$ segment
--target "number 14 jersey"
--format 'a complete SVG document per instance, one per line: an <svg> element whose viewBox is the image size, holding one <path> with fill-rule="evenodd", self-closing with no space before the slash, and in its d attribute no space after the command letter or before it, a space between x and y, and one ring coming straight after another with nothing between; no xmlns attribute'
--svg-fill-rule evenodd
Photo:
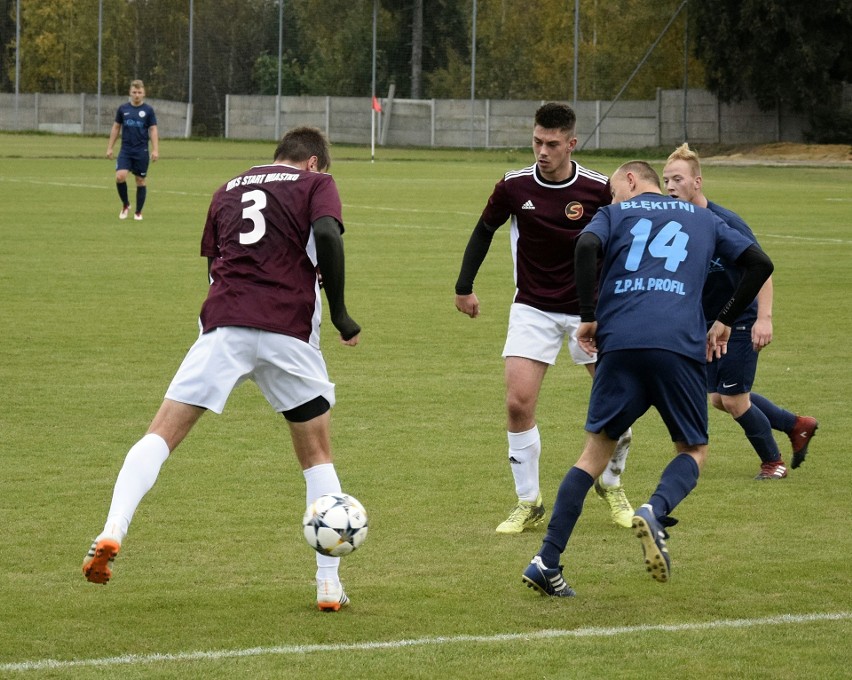
<svg viewBox="0 0 852 680"><path fill-rule="evenodd" d="M629 200L601 208L585 229L600 238L604 255L598 291L596 340L600 352L627 349L666 349L705 362L706 327L702 306L702 292L711 259L715 252L731 261L736 260L753 242L729 227L711 211L692 204L655 193L643 193Z"/></svg>

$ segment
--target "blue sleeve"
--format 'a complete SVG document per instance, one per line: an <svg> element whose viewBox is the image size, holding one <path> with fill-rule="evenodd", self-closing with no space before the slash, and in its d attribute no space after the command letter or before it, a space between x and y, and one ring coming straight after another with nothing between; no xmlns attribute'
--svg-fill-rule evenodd
<svg viewBox="0 0 852 680"><path fill-rule="evenodd" d="M756 243L738 231L731 227L719 217L715 216L714 224L716 235L716 245L715 252L731 262L736 261L739 256L752 245L756 245Z"/></svg>
<svg viewBox="0 0 852 680"><path fill-rule="evenodd" d="M152 106L148 106L148 127L157 125L157 121L155 112Z"/></svg>
<svg viewBox="0 0 852 680"><path fill-rule="evenodd" d="M610 224L610 213L612 209L611 204L598 209L594 216L586 226L581 233L591 233L597 236L601 242L601 246L605 251L611 231Z"/></svg>
<svg viewBox="0 0 852 680"><path fill-rule="evenodd" d="M708 208L725 222L729 226L745 236L753 243L759 245L754 234L746 222L736 213L712 202L708 202Z"/></svg>

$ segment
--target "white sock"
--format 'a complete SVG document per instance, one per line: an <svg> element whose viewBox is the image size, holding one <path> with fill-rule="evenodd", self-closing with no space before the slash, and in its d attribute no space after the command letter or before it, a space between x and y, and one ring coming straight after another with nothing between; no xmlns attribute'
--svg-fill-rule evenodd
<svg viewBox="0 0 852 680"><path fill-rule="evenodd" d="M147 434L129 450L115 483L111 504L106 523L101 536L109 536L123 542L134 514L143 497L152 487L156 480L162 465L167 458L170 452L166 443L158 434Z"/></svg>
<svg viewBox="0 0 852 680"><path fill-rule="evenodd" d="M325 493L341 493L341 486L333 464L329 463L314 466L303 471L306 483L306 508L316 499ZM316 553L317 570L316 575L316 580L332 579L335 583L339 581L338 571L340 558L327 556Z"/></svg>
<svg viewBox="0 0 852 680"><path fill-rule="evenodd" d="M625 468L630 446L632 439L632 429L628 428L619 439L613 454L604 472L601 476L601 482L603 486L610 487L616 487L621 485L621 475Z"/></svg>
<svg viewBox="0 0 852 680"><path fill-rule="evenodd" d="M508 454L510 465L515 482L516 492L519 500L534 502L540 493L539 478L539 460L541 452L541 443L539 429L535 426L528 431L517 433L507 432L509 445Z"/></svg>

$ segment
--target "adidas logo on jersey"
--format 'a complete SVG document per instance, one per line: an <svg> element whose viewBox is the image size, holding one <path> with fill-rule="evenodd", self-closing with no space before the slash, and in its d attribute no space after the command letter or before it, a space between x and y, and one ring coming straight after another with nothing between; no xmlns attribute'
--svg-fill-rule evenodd
<svg viewBox="0 0 852 680"><path fill-rule="evenodd" d="M527 200L522 206L523 211L524 210L535 210L535 207L531 200Z"/></svg>

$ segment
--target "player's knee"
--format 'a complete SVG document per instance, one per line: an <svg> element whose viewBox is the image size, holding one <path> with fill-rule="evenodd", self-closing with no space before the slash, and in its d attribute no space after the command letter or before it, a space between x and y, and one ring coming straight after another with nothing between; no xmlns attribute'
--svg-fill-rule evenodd
<svg viewBox="0 0 852 680"><path fill-rule="evenodd" d="M506 398L506 405L508 417L511 422L518 422L532 420L535 407L535 400L531 398L516 394L508 394Z"/></svg>
<svg viewBox="0 0 852 680"><path fill-rule="evenodd" d="M320 416L329 411L331 407L329 402L324 397L320 396L309 401L294 408L282 412L282 414L288 422L306 422Z"/></svg>
<svg viewBox="0 0 852 680"><path fill-rule="evenodd" d="M720 395L721 408L728 413L734 418L738 418L744 414L750 407L750 401L748 393L736 395Z"/></svg>

